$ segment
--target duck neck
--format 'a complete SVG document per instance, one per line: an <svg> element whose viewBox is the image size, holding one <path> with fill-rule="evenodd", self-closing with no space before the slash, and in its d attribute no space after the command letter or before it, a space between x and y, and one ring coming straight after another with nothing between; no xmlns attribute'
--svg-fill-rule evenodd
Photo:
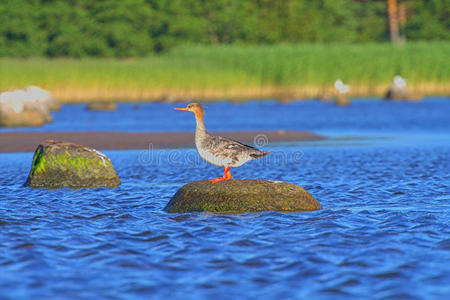
<svg viewBox="0 0 450 300"><path fill-rule="evenodd" d="M203 114L199 114L197 113L195 114L196 124L196 133L195 131L196 138L200 138L206 134L207 132L205 127L203 118Z"/></svg>

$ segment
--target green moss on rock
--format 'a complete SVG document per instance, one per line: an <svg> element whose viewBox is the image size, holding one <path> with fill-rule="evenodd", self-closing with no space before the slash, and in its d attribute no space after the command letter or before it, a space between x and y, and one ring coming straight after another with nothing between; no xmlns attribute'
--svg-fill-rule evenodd
<svg viewBox="0 0 450 300"><path fill-rule="evenodd" d="M103 154L94 149L71 143L48 140L39 145L34 154L31 170L27 180L26 185L33 187L53 188L68 187L74 188L109 187L114 187L119 186L121 182L116 173L110 160Z"/></svg>
<svg viewBox="0 0 450 300"><path fill-rule="evenodd" d="M322 208L319 202L310 194L301 187L293 184L278 181L256 180L230 180L217 183L212 183L207 180L188 183L182 187L172 198L165 208L165 210L171 213L197 212L204 211L218 213L232 213L255 212L265 211L269 210L286 212L301 211L310 211L317 210Z"/></svg>

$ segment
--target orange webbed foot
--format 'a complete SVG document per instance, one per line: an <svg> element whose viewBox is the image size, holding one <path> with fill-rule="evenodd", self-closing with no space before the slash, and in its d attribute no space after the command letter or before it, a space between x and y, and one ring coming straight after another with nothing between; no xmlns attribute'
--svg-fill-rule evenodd
<svg viewBox="0 0 450 300"><path fill-rule="evenodd" d="M222 181L229 180L226 178L220 177L222 178L217 178L209 180L210 182L215 183Z"/></svg>
<svg viewBox="0 0 450 300"><path fill-rule="evenodd" d="M224 169L224 172L223 177L219 178L217 178L209 180L210 182L214 183L227 180L231 179L232 177L230 173L230 168L228 167Z"/></svg>

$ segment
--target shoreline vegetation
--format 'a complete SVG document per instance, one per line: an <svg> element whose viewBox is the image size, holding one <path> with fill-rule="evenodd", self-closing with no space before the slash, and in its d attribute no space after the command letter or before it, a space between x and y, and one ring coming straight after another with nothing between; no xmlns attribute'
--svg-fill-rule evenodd
<svg viewBox="0 0 450 300"><path fill-rule="evenodd" d="M409 90L414 95L450 95L450 42L409 42L401 46L396 46L386 43L364 44L311 44L248 46L181 46L161 55L153 55L142 58L120 59L106 58L87 58L83 59L63 58L52 59L46 58L0 58L0 90L7 90L32 85L36 85L48 90L63 103L106 101L187 101L195 99L203 101L261 99L270 98L285 101L315 98L334 93L334 80L341 79L350 86L350 97L384 96L394 76L399 75L407 79Z"/></svg>

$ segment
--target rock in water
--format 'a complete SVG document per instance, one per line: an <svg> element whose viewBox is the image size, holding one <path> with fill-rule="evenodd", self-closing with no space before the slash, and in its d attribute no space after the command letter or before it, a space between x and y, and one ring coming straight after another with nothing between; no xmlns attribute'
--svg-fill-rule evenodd
<svg viewBox="0 0 450 300"><path fill-rule="evenodd" d="M350 105L350 101L348 97L348 92L349 94L350 87L342 82L342 80L338 79L337 81L336 79L334 86L337 92L335 103L336 105L341 106L346 106Z"/></svg>
<svg viewBox="0 0 450 300"><path fill-rule="evenodd" d="M212 183L207 180L190 182L183 186L172 198L165 208L165 210L171 213L176 213L206 211L216 213L232 213L257 212L270 210L287 212L298 211L309 211L318 210L322 208L319 202L310 194L301 187L293 184L278 181L256 180L229 180L216 183Z"/></svg>
<svg viewBox="0 0 450 300"><path fill-rule="evenodd" d="M22 103L11 105L0 102L0 127L35 127L43 125L51 120L51 116L49 112L43 112L40 108L35 108L25 107Z"/></svg>
<svg viewBox="0 0 450 300"><path fill-rule="evenodd" d="M59 101L55 98L53 96L51 93L39 87L35 86L29 86L24 89L25 93L26 92L30 95L29 97L35 101L40 103L42 105L47 105L48 107L51 111L55 111L60 109L60 105Z"/></svg>
<svg viewBox="0 0 450 300"><path fill-rule="evenodd" d="M51 122L52 118L50 112L49 106L38 99L35 99L33 95L24 90L14 90L10 91L7 91L0 94L0 126L14 127L27 126L41 126L47 122Z"/></svg>
<svg viewBox="0 0 450 300"><path fill-rule="evenodd" d="M406 100L410 98L410 95L408 89L405 87L399 87L395 85L391 85L387 92L386 91L385 99L388 100Z"/></svg>
<svg viewBox="0 0 450 300"><path fill-rule="evenodd" d="M112 102L94 102L88 104L87 107L88 110L99 111L114 111L118 108L117 107L116 103Z"/></svg>
<svg viewBox="0 0 450 300"><path fill-rule="evenodd" d="M65 187L78 188L109 187L111 188L119 186L121 182L115 171L111 162L108 157L96 150L72 143L47 140L39 145L34 154L31 170L28 178L26 184L31 187L56 188Z"/></svg>
<svg viewBox="0 0 450 300"><path fill-rule="evenodd" d="M350 105L350 101L346 94L340 94L336 97L335 104L338 106L348 106Z"/></svg>

